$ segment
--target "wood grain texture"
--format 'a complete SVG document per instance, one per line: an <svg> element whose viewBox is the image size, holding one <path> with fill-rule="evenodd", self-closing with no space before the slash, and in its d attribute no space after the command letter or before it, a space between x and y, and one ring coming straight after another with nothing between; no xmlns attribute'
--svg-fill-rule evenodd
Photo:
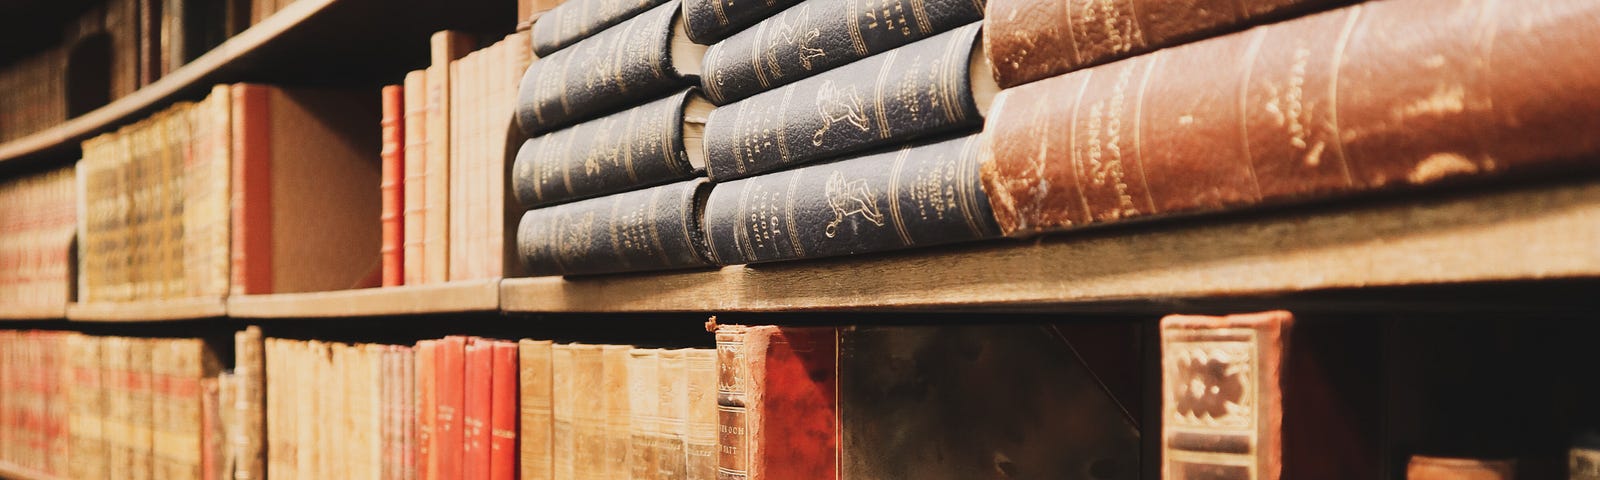
<svg viewBox="0 0 1600 480"><path fill-rule="evenodd" d="M323 292L235 296L228 299L228 315L237 318L315 318L493 311L499 309L499 279L492 279L429 284Z"/></svg>
<svg viewBox="0 0 1600 480"><path fill-rule="evenodd" d="M1091 231L1052 236L1026 242L994 242L955 248L814 262L726 267L719 270L620 276L509 278L502 283L502 309L509 312L776 311L1055 306L1131 300L1267 295L1358 287L1407 286L1507 280L1582 279L1600 275L1600 180L1591 180L1466 193L1362 201L1341 205Z"/></svg>
<svg viewBox="0 0 1600 480"><path fill-rule="evenodd" d="M223 317L227 314L226 305L222 298L191 298L181 299L126 302L74 303L67 307L66 316L69 320L91 322L136 322L182 320L213 318Z"/></svg>

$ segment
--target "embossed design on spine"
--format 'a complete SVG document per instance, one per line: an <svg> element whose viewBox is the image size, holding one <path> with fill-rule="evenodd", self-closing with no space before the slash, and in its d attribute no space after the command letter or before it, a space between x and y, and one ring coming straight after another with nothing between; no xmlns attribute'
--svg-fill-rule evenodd
<svg viewBox="0 0 1600 480"><path fill-rule="evenodd" d="M591 274L684 268L706 265L695 212L700 191L708 186L702 178L531 210L523 215L517 233L519 255L533 275Z"/></svg>
<svg viewBox="0 0 1600 480"><path fill-rule="evenodd" d="M696 93L690 89L631 109L533 138L524 142L513 164L513 191L520 204L532 207L591 197L688 178L698 172L687 157L683 139L683 124L686 105Z"/></svg>
<svg viewBox="0 0 1600 480"><path fill-rule="evenodd" d="M741 328L720 328L716 334L718 380L717 385L718 434L717 467L717 480L740 480L749 478L750 450L748 398L749 392L750 359L747 355L746 332Z"/></svg>
<svg viewBox="0 0 1600 480"><path fill-rule="evenodd" d="M1211 478L1230 480L1276 480L1281 474L1282 395L1280 377L1293 319L1286 311L1216 317L1172 315L1161 320L1163 389L1163 477L1172 479Z"/></svg>
<svg viewBox="0 0 1600 480"><path fill-rule="evenodd" d="M879 210L876 197L870 184L864 179L847 180L841 171L834 170L830 175L825 188L825 199L835 218L825 224L824 233L829 239L835 237L840 223L847 217L858 216L876 226L884 226L884 216Z"/></svg>
<svg viewBox="0 0 1600 480"><path fill-rule="evenodd" d="M564 2L540 16L539 21L533 23L530 34L534 53L541 57L546 57L560 49L575 43L606 28L624 21L638 13L660 4L664 0L573 0Z"/></svg>

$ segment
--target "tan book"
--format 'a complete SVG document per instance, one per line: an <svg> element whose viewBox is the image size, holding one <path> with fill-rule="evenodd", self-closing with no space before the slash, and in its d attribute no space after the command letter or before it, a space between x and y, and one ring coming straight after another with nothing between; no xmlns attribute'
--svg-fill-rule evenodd
<svg viewBox="0 0 1600 480"><path fill-rule="evenodd" d="M107 445L103 428L104 417L108 414L105 398L104 375L105 368L102 355L102 338L79 334L71 334L68 339L70 378L68 391L71 410L69 416L69 431L72 438L70 453L69 476L76 479L109 479L110 472L107 468Z"/></svg>
<svg viewBox="0 0 1600 480"><path fill-rule="evenodd" d="M427 206L425 231L424 258L429 282L443 282L449 278L449 211L451 154L452 150L451 63L467 54L475 44L475 39L465 33L453 31L435 32L430 40L431 48L431 64L427 71L427 127L428 136L426 176Z"/></svg>
<svg viewBox="0 0 1600 480"><path fill-rule="evenodd" d="M553 478L553 425L552 368L553 344L549 341L524 339L519 342L519 467L521 480L549 480Z"/></svg>
<svg viewBox="0 0 1600 480"><path fill-rule="evenodd" d="M265 404L267 400L266 363L262 333L258 326L250 326L234 335L235 368L234 375L237 391L232 402L223 406L231 410L238 428L229 440L231 454L234 466L232 474L233 480L261 480L266 478L266 453L267 443L265 435L268 431L266 423Z"/></svg>
<svg viewBox="0 0 1600 480"><path fill-rule="evenodd" d="M129 407L128 413L130 460L127 477L132 480L153 479L153 434L156 427L153 423L155 412L153 401L152 380L153 354L155 340L143 338L130 338L127 359Z"/></svg>
<svg viewBox="0 0 1600 480"><path fill-rule="evenodd" d="M274 338L264 340L265 375L266 385L265 395L266 405L264 418L269 422L266 431L267 478L278 480L295 478L297 472L298 410L295 405L299 398L292 382L301 378L296 366L299 356L295 350L295 341ZM248 424L243 428L248 431ZM236 477L240 469L236 469Z"/></svg>
<svg viewBox="0 0 1600 480"><path fill-rule="evenodd" d="M184 272L187 285L183 296L219 298L227 294L229 277L229 190L231 179L231 91L229 85L215 85L208 96L196 105L193 118L192 153L185 163L183 201Z"/></svg>
<svg viewBox="0 0 1600 480"><path fill-rule="evenodd" d="M558 480L573 480L579 478L579 465L597 465L599 455L590 452L604 447L591 445L597 436L589 431L599 412L590 413L599 402L579 400L583 398L582 392L593 392L599 389L600 364L596 347L578 344L558 344L552 346L552 399L553 427L552 431L553 459L553 479ZM593 355L582 353L585 351L596 351Z"/></svg>
<svg viewBox="0 0 1600 480"><path fill-rule="evenodd" d="M428 140L426 128L427 122L427 87L425 70L416 70L407 73L404 79L404 179L403 184L404 248L404 284L413 285L424 283L426 265L423 260L425 235L424 218L426 195L425 185L426 179L425 170Z"/></svg>
<svg viewBox="0 0 1600 480"><path fill-rule="evenodd" d="M715 480L717 476L717 384L718 378L716 349L690 349L685 352L686 362L687 431L686 439L687 478L691 480Z"/></svg>
<svg viewBox="0 0 1600 480"><path fill-rule="evenodd" d="M688 465L687 446L689 405L688 388L688 349L683 349L661 350L655 401L659 418L658 428L659 438L654 444L656 461L654 478L666 480L683 480L688 478Z"/></svg>
<svg viewBox="0 0 1600 480"><path fill-rule="evenodd" d="M661 451L656 447L662 436L661 423L664 406L658 393L661 384L660 357L663 351L656 349L634 349L629 353L628 366L628 388L630 437L631 441L628 458L629 473L633 480L662 479L657 470Z"/></svg>
<svg viewBox="0 0 1600 480"><path fill-rule="evenodd" d="M604 451L603 461L597 465L604 469L601 478L626 478L630 475L629 458L632 440L629 410L631 406L629 391L629 353L633 348L625 345L605 345L601 347L603 360L602 373L602 384L599 392L601 397L597 403L601 405L601 434Z"/></svg>

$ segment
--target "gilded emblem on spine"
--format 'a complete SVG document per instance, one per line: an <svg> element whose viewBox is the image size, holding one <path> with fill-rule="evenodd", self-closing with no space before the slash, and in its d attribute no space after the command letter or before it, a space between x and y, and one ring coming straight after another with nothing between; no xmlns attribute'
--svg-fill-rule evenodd
<svg viewBox="0 0 1600 480"><path fill-rule="evenodd" d="M843 88L838 88L832 79L823 82L819 87L816 99L817 108L823 121L823 125L813 133L812 144L818 146L822 146L825 133L837 123L843 122L855 127L863 132L870 131L870 121L864 112L861 98L854 85Z"/></svg>
<svg viewBox="0 0 1600 480"><path fill-rule="evenodd" d="M1173 345L1175 352L1171 357L1169 387L1173 408L1171 421L1176 425L1185 426L1250 428L1255 406L1250 391L1252 362L1249 343L1240 342L1196 342Z"/></svg>
<svg viewBox="0 0 1600 480"><path fill-rule="evenodd" d="M802 4L799 8L788 11L774 19L775 27L767 41L766 63L772 77L781 77L783 62L779 61L779 48L785 45L792 46L797 49L799 64L808 71L813 68L812 59L826 56L826 52L820 48L813 47L812 43L822 35L816 27L802 32L801 27L809 23L810 4Z"/></svg>
<svg viewBox="0 0 1600 480"><path fill-rule="evenodd" d="M885 218L877 204L869 183L865 179L847 180L842 172L836 170L830 176L825 187L825 198L835 218L827 223L823 232L829 238L833 238L837 235L839 226L847 217L858 215L877 226L884 226Z"/></svg>

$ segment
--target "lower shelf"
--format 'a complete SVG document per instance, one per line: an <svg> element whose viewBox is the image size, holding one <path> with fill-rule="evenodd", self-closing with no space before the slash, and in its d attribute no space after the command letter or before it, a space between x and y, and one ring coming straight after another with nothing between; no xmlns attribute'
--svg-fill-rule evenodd
<svg viewBox="0 0 1600 480"><path fill-rule="evenodd" d="M0 306L0 321L52 320L65 319L66 304L52 306L20 306L8 305Z"/></svg>
<svg viewBox="0 0 1600 480"><path fill-rule="evenodd" d="M230 297L227 303L227 315L238 318L311 318L402 315L441 313L485 312L498 310L500 305L499 279L448 282L440 284L374 288L340 291L238 296Z"/></svg>
<svg viewBox="0 0 1600 480"><path fill-rule="evenodd" d="M76 303L68 305L66 314L67 318L74 321L114 322L162 321L200 319L222 317L227 315L226 305L222 298L195 298L123 302Z"/></svg>

